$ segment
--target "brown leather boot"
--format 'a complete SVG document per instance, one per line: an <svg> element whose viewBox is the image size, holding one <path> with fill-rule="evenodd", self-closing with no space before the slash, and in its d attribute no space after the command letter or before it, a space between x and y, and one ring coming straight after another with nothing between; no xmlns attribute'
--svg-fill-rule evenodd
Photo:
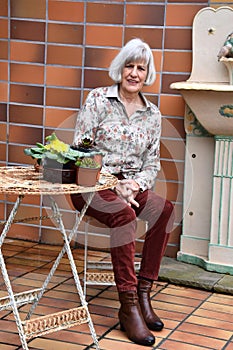
<svg viewBox="0 0 233 350"><path fill-rule="evenodd" d="M160 319L155 313L152 308L150 298L150 294L153 283L153 282L148 281L143 279L139 279L138 282L138 294L139 302L141 309L141 311L147 326L150 330L156 331L160 331L164 328L164 324Z"/></svg>
<svg viewBox="0 0 233 350"><path fill-rule="evenodd" d="M119 312L119 318L121 330L126 331L127 337L132 341L138 344L146 346L152 346L155 342L155 338L151 332L148 329L143 318L138 301L138 297L136 291L129 291L125 292L119 292L119 298L121 305Z"/></svg>

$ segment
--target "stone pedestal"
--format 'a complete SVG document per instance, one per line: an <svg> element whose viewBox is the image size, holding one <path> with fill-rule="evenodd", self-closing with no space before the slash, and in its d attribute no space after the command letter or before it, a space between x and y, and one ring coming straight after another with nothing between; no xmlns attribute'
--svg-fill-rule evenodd
<svg viewBox="0 0 233 350"><path fill-rule="evenodd" d="M232 76L233 65L231 58L223 63L218 61L217 55L227 36L232 32L233 14L233 8L224 6L216 9L208 7L200 10L194 18L193 27L193 63L190 78L186 81L171 84L171 88L179 90L186 102L185 125L187 136L186 160L184 190L184 209L183 230L181 238L181 248L177 256L178 260L199 265L211 271L233 274L233 144L233 104L232 97L233 93Z"/></svg>
<svg viewBox="0 0 233 350"><path fill-rule="evenodd" d="M181 238L181 247L177 256L177 260L198 265L210 271L233 274L233 137L213 136L207 133L201 126L191 111L187 111L185 119L187 136L186 141L186 162L184 188L184 203L183 230Z"/></svg>

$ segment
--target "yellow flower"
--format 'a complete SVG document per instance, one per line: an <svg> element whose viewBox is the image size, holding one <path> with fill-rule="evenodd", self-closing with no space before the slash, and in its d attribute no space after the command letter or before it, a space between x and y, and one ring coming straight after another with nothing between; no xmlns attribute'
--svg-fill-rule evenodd
<svg viewBox="0 0 233 350"><path fill-rule="evenodd" d="M54 132L53 134L47 137L46 140L50 142L44 146L48 150L53 151L58 153L67 152L69 151L69 145L58 139Z"/></svg>
<svg viewBox="0 0 233 350"><path fill-rule="evenodd" d="M69 148L69 145L57 139L55 140L50 142L49 144L45 145L45 147L47 150L51 150L52 152L52 150L59 153L62 152L68 152Z"/></svg>

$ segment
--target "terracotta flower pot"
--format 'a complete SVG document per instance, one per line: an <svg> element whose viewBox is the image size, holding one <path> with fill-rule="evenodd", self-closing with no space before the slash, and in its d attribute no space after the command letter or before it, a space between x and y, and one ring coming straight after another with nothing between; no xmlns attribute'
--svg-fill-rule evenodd
<svg viewBox="0 0 233 350"><path fill-rule="evenodd" d="M97 181L98 181L100 173L100 168L89 168L83 167L79 166L81 167L77 167L76 172L76 184L82 186L95 186Z"/></svg>

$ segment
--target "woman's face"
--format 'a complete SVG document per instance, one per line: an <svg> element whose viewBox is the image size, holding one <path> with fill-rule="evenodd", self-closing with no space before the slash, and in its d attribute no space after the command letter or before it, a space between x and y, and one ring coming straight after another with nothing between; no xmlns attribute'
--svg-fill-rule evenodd
<svg viewBox="0 0 233 350"><path fill-rule="evenodd" d="M147 66L144 61L138 61L136 62L131 62L127 63L123 69L121 86L123 90L124 90L128 93L138 93L143 87L145 81L147 77L148 70Z"/></svg>

